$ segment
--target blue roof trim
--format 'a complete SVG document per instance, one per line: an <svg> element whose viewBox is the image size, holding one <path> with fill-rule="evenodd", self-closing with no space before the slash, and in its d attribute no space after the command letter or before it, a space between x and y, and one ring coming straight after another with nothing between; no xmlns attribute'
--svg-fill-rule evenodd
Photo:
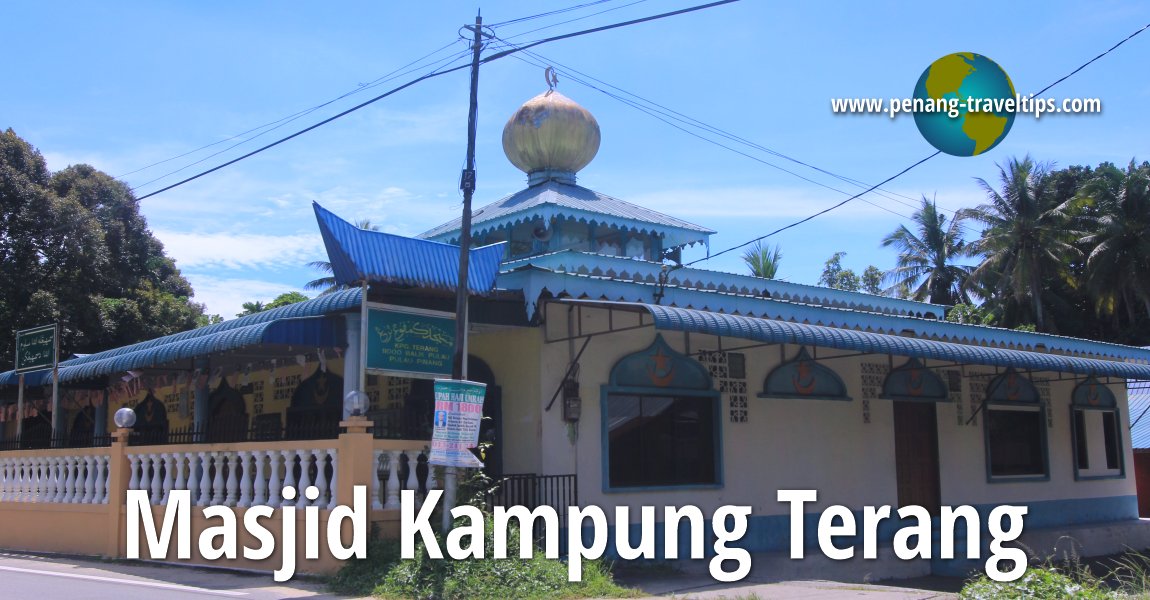
<svg viewBox="0 0 1150 600"><path fill-rule="evenodd" d="M313 299L191 330L100 352L77 357L59 362L61 368L75 366L162 346L176 342L212 335L261 323L284 319L321 316L360 307L362 291L359 287L319 296ZM0 386L16 385L18 378L13 371L0 373ZM27 385L34 385L30 374L25 379ZM37 377L44 377L48 371L38 371Z"/></svg>
<svg viewBox="0 0 1150 600"><path fill-rule="evenodd" d="M275 320L217 332L209 335L173 341L169 343L72 365L59 367L59 376L62 383L171 363L177 361L259 344L294 344L321 347L341 346L346 344L345 328L341 319L330 317L302 317ZM26 376L25 384L29 386L42 385L50 382L50 370L36 372L34 379ZM15 385L19 379L6 373L0 380L0 385Z"/></svg>
<svg viewBox="0 0 1150 600"><path fill-rule="evenodd" d="M551 180L545 183L532 186L476 210L473 215L472 232L477 235L536 219L559 217L599 223L621 229L648 232L662 236L665 249L696 243L705 243L714 231L580 186ZM447 241L457 239L462 226L459 218L420 234L420 238Z"/></svg>
<svg viewBox="0 0 1150 600"><path fill-rule="evenodd" d="M976 346L790 322L649 304L570 300L564 301L619 308L640 308L652 314L656 330L690 332L732 337L767 343L810 345L861 352L933 359L968 364L987 365L1039 371L1060 372L1131 379L1150 379L1150 365Z"/></svg>
<svg viewBox="0 0 1150 600"><path fill-rule="evenodd" d="M458 282L460 246L360 229L340 218L317 203L312 203L336 282L345 285L357 284L363 280L447 290L455 290ZM473 294L488 294L493 287L507 243L499 243L470 250L468 277L468 290Z"/></svg>
<svg viewBox="0 0 1150 600"><path fill-rule="evenodd" d="M1127 386L1128 410L1130 429L1131 445L1133 449L1150 449L1150 381L1130 381Z"/></svg>
<svg viewBox="0 0 1150 600"><path fill-rule="evenodd" d="M952 343L988 345L1013 350L1060 352L1075 356L1122 359L1150 365L1150 350L1117 344L1046 334L1026 332L913 317L873 313L704 290L667 286L663 291L662 305L755 316L783 321L803 322L831 327L900 334L909 329L919 337ZM499 288L523 291L528 318L534 317L540 296L545 291L556 297L563 295L578 298L645 303L654 303L658 286L644 282L616 280L569 273L560 273L531 266L500 274Z"/></svg>
<svg viewBox="0 0 1150 600"><path fill-rule="evenodd" d="M945 306L929 303L768 279L747 275L684 267L668 271L668 285L748 296L768 296L775 299L863 311L924 317L931 314L942 320L945 313ZM552 270L629 281L656 283L664 265L660 263L624 257L608 256L573 250L565 250L547 254L508 261L502 265L502 271L511 271L528 265Z"/></svg>

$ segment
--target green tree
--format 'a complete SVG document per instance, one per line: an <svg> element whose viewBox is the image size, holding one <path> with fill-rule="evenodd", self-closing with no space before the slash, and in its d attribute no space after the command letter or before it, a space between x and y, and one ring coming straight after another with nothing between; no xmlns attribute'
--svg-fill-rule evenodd
<svg viewBox="0 0 1150 600"><path fill-rule="evenodd" d="M1047 166L1035 163L1027 156L1024 160L1010 159L1005 167L999 165L1001 189L996 189L981 178L977 180L987 196L987 202L963 213L965 217L977 221L985 227L980 238L971 244L970 253L984 257L981 263L970 275L990 295L989 301L1000 303L1010 313L1016 315L1010 323L1034 322L1040 331L1051 331L1055 327L1046 317L1046 306L1054 299L1044 297L1043 290L1050 288L1050 281L1069 280L1069 263L1080 258L1081 252L1072 242L1083 233L1073 228L1067 203L1060 203Z"/></svg>
<svg viewBox="0 0 1150 600"><path fill-rule="evenodd" d="M762 246L761 240L745 251L741 258L754 276L763 278L772 279L776 277L782 256L780 245L768 246Z"/></svg>
<svg viewBox="0 0 1150 600"><path fill-rule="evenodd" d="M861 277L861 289L869 294L880 295L883 293L882 284L884 273L877 267L873 265L868 265Z"/></svg>
<svg viewBox="0 0 1150 600"><path fill-rule="evenodd" d="M62 356L105 349L193 328L203 315L203 306L190 300L194 291L150 231L128 186L87 165L74 165L52 175L39 152L10 129L0 134L0 282L0 320L13 330L53 322L60 323ZM0 362L12 362L14 339L6 336L0 346Z"/></svg>
<svg viewBox="0 0 1150 600"><path fill-rule="evenodd" d="M304 284L304 289L309 290L322 290L319 295L324 295L337 291L343 287L336 282L334 276L328 275L310 281ZM332 264L328 261L312 261L307 264L307 266L329 274L333 273ZM356 228L372 231L379 231L379 226L372 224L370 219L361 219L355 223Z"/></svg>
<svg viewBox="0 0 1150 600"><path fill-rule="evenodd" d="M946 311L945 320L949 322L965 324L994 326L997 320L995 316L989 308L984 306L977 306L967 303L958 303Z"/></svg>
<svg viewBox="0 0 1150 600"><path fill-rule="evenodd" d="M309 299L307 296L297 291L289 291L281 294L266 305L265 309L269 310L305 301Z"/></svg>
<svg viewBox="0 0 1150 600"><path fill-rule="evenodd" d="M911 215L915 231L901 225L882 240L883 247L894 247L898 253L895 267L885 274L884 279L892 284L886 289L890 294L904 286L912 289L911 299L946 305L954 305L961 302L970 302L965 286L972 267L952 264L955 259L968 254L964 239L963 213L957 214L948 224L946 215L939 211L936 201L922 197L922 206Z"/></svg>
<svg viewBox="0 0 1150 600"><path fill-rule="evenodd" d="M265 304L261 301L255 301L245 302L242 304L243 312L237 313L236 317L241 317L305 301L309 299L307 296L297 291L289 291L281 294L271 301Z"/></svg>
<svg viewBox="0 0 1150 600"><path fill-rule="evenodd" d="M853 270L842 267L841 261L846 252L839 251L835 253L825 262L823 271L819 280L819 284L828 287L849 291L858 291L862 285L859 277Z"/></svg>
<svg viewBox="0 0 1150 600"><path fill-rule="evenodd" d="M242 305L243 312L237 313L236 316L241 317L265 311L267 308L262 301L253 301L249 302L244 302Z"/></svg>
<svg viewBox="0 0 1150 600"><path fill-rule="evenodd" d="M1100 167L1096 177L1083 186L1080 197L1093 207L1092 228L1081 240L1089 248L1086 260L1086 284L1094 300L1098 314L1112 316L1116 327L1121 306L1125 308L1128 324L1134 326L1137 320L1136 311L1150 318L1150 165L1137 166L1132 160L1124 171L1111 165Z"/></svg>

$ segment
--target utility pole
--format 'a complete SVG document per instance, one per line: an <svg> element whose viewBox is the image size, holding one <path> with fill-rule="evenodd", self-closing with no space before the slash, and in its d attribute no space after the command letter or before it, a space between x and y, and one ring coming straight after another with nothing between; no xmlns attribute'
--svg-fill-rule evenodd
<svg viewBox="0 0 1150 600"><path fill-rule="evenodd" d="M469 251L471 243L471 203L476 185L475 152L477 121L477 99L480 58L482 47L482 16L477 14L474 26L463 26L473 32L472 48L473 54L471 69L467 148L465 167L461 175L460 187L463 192L463 205L461 222L459 270L456 297L455 335L452 379L463 380L467 378L468 292ZM452 522L450 511L455 506L458 486L456 467L445 467L444 485L445 489L442 522L443 532L450 530Z"/></svg>

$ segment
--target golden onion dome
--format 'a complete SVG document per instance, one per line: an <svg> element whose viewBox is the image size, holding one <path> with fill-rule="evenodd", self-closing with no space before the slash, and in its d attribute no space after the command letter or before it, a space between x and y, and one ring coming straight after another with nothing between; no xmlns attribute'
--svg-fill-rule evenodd
<svg viewBox="0 0 1150 600"><path fill-rule="evenodd" d="M515 166L529 175L529 183L533 184L549 179L574 181L575 173L591 162L598 151L601 139L598 123L588 110L556 91L550 90L527 101L510 118L504 128L502 139L505 154Z"/></svg>

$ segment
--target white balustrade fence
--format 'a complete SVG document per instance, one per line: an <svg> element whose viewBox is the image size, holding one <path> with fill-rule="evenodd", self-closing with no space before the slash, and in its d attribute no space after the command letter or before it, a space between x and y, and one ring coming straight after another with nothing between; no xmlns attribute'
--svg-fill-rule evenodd
<svg viewBox="0 0 1150 600"><path fill-rule="evenodd" d="M109 455L103 454L83 455L53 455L29 457L0 457L0 502L72 503L77 504L107 504Z"/></svg>
<svg viewBox="0 0 1150 600"><path fill-rule="evenodd" d="M334 448L284 450L186 451L128 453L130 479L128 490L147 490L150 504L167 505L172 490L190 490L193 504L198 506L219 505L246 508L255 505L333 508L337 505L336 488L338 457ZM315 486L320 492L314 501L306 499L303 492L309 486ZM283 500L282 489L293 486L298 492L293 500Z"/></svg>
<svg viewBox="0 0 1150 600"><path fill-rule="evenodd" d="M428 463L426 453L419 450L391 450L375 449L373 464L375 466L374 487L372 491L372 509L400 509L400 490L416 490L417 505L421 505L428 491L436 488L438 484L436 471L439 467L434 467Z"/></svg>

